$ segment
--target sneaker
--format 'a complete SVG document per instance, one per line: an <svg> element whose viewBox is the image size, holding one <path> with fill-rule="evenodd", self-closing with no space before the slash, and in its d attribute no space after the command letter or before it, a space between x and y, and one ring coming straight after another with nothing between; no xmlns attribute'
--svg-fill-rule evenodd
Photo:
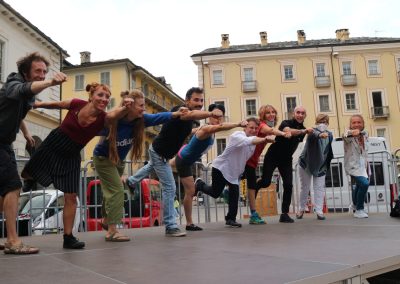
<svg viewBox="0 0 400 284"><path fill-rule="evenodd" d="M189 224L191 225L186 225L186 231L201 231L204 230L200 227L194 224Z"/></svg>
<svg viewBox="0 0 400 284"><path fill-rule="evenodd" d="M256 224L254 225L262 224L266 224L265 220L262 219L258 214L258 213L253 214L255 215L251 215L249 222L249 224Z"/></svg>
<svg viewBox="0 0 400 284"><path fill-rule="evenodd" d="M25 181L24 179L24 184L22 188L23 193L24 192L28 192L32 190L33 191L37 190L37 185L35 181L36 180L30 179L26 179Z"/></svg>
<svg viewBox="0 0 400 284"><path fill-rule="evenodd" d="M356 210L354 214L352 215L356 218L368 218L368 214L362 209L360 210Z"/></svg>
<svg viewBox="0 0 400 284"><path fill-rule="evenodd" d="M319 220L325 220L326 218L323 213L316 213L318 221Z"/></svg>
<svg viewBox="0 0 400 284"><path fill-rule="evenodd" d="M227 220L226 221L226 226L233 228L238 228L242 227L242 224L238 223L234 220L229 219Z"/></svg>
<svg viewBox="0 0 400 284"><path fill-rule="evenodd" d="M64 233L64 237L63 248L68 249L81 249L85 247L85 243L80 241L75 237L71 234L72 235L65 235Z"/></svg>
<svg viewBox="0 0 400 284"><path fill-rule="evenodd" d="M165 234L166 236L171 237L181 237L186 236L186 232L182 232L179 228L167 228Z"/></svg>
<svg viewBox="0 0 400 284"><path fill-rule="evenodd" d="M205 183L201 178L197 178L194 183L195 187L195 196L197 196L197 194L200 190L200 186L203 184L205 184Z"/></svg>
<svg viewBox="0 0 400 284"><path fill-rule="evenodd" d="M284 223L294 223L294 220L286 213L282 213L280 216L279 222Z"/></svg>
<svg viewBox="0 0 400 284"><path fill-rule="evenodd" d="M302 219L305 212L305 210L300 210L296 215L296 219Z"/></svg>

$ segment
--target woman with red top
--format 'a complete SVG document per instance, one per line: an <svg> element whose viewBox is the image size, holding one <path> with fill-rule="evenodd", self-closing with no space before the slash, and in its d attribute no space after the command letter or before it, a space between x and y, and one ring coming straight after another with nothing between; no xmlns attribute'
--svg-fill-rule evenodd
<svg viewBox="0 0 400 284"><path fill-rule="evenodd" d="M85 101L78 99L50 102L35 102L34 108L63 109L68 109L69 111L59 127L51 131L48 136L34 153L24 169L22 175L25 178L33 180L46 187L53 183L55 188L64 192L64 208L63 213L64 235L64 240L63 247L70 249L80 249L84 247L86 243L80 241L72 235L72 230L74 222L76 209L76 194L79 187L80 177L80 169L81 163L80 152L83 147L107 125L118 119L127 112L127 107L131 107L131 100L126 101L124 106L108 113L105 110L110 100L111 93L107 85L93 83L86 86L86 90L89 94L89 101Z"/></svg>
<svg viewBox="0 0 400 284"><path fill-rule="evenodd" d="M256 186L256 169L258 165L259 158L265 147L268 141L264 143L258 144L251 158L247 161L245 169L245 174L247 182L249 205L251 213L249 224L265 224L266 222L260 217L256 211L255 202L257 193ZM277 112L275 108L271 105L264 105L260 107L258 114L259 114L260 123L257 132L257 136L262 138L268 136L270 141L269 142L274 142L275 136L283 136L287 138L290 137L290 133L287 133L274 128L277 123Z"/></svg>

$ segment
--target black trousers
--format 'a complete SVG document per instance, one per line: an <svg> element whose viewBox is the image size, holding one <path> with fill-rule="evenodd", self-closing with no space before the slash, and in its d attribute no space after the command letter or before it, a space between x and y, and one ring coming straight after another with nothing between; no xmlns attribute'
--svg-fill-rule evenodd
<svg viewBox="0 0 400 284"><path fill-rule="evenodd" d="M271 183L273 173L276 167L278 169L283 181L283 186L284 190L281 209L282 213L289 213L289 207L290 207L293 188L293 178L292 165L292 161L280 161L279 158L276 158L265 155L263 165L263 170L261 180L258 181L256 189L268 187Z"/></svg>
<svg viewBox="0 0 400 284"><path fill-rule="evenodd" d="M229 183L223 176L223 174L217 169L213 167L212 170L212 185L202 184L199 189L201 191L206 194L215 198L219 197L223 191L226 185L228 185L229 192L228 199L228 203L229 203L227 216L224 218L227 220L236 220L236 217L238 209L239 189L239 185Z"/></svg>

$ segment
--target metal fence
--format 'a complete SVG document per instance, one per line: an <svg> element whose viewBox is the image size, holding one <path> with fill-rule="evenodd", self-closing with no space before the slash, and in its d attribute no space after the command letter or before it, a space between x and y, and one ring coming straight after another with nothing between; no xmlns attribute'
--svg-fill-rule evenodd
<svg viewBox="0 0 400 284"><path fill-rule="evenodd" d="M21 194L19 208L18 221L18 231L20 235L59 233L63 231L62 217L64 202L63 193L51 187L45 188L38 186L37 190ZM392 154L386 151L369 153L369 161L371 165L371 172L370 185L366 202L366 210L370 212L389 213L394 199L398 198L399 181L398 177L399 149ZM162 196L158 182L154 181L136 188L132 193L127 187L124 192L124 216L123 221L119 228L139 228L162 225ZM77 196L77 208L74 226L74 231L95 231L102 230L102 196L101 185L98 181L98 177L92 161L84 162L81 172L81 179ZM339 156L332 160L331 166L326 177L326 193L325 210L329 212L347 212L351 203L351 189L353 185L349 176L345 175L343 157ZM200 194L194 197L192 212L194 222L201 223L222 221L228 210L226 192L216 199ZM271 188L259 192L256 203L262 216L267 216L279 214L283 188L279 175L276 171ZM245 180L241 182L238 216L239 219L248 217L249 213L247 198L246 184ZM294 214L298 210L300 190L296 161L293 168L293 190L291 210ZM206 183L211 183L211 163L207 164L195 163L195 177L202 177ZM176 175L177 193L177 198L179 202L177 220L178 224L185 224L182 201L184 194L179 177ZM144 163L133 163L127 160L125 170L126 175L131 175ZM18 159L17 163L20 171L28 159ZM1 217L0 235L4 237L5 231L4 221ZM312 212L313 191L311 189L309 208ZM149 178L157 179L153 173Z"/></svg>

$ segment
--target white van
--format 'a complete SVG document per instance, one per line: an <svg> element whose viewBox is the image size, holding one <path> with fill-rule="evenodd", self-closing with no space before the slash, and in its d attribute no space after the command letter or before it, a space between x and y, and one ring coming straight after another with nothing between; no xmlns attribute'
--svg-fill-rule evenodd
<svg viewBox="0 0 400 284"><path fill-rule="evenodd" d="M367 145L369 162L371 171L370 184L367 195L365 200L367 212L390 212L391 198L391 189L396 185L396 176L391 159L392 157L388 149L385 138L379 137L369 137ZM351 203L352 205L351 190L352 182L350 176L346 175L344 167L344 151L342 138L335 138L332 144L334 158L331 162L331 166L327 173L325 182L326 190L326 205L329 211L339 212L348 211Z"/></svg>
<svg viewBox="0 0 400 284"><path fill-rule="evenodd" d="M23 193L20 195L19 202L19 214L26 215L26 214L30 216L32 224L32 233L36 235L40 235L48 233L57 233L63 231L63 218L64 196L64 192L53 189L45 189L36 191ZM77 206L75 220L73 228L74 232L78 231L80 222L79 213L80 204L78 196L77 198Z"/></svg>

